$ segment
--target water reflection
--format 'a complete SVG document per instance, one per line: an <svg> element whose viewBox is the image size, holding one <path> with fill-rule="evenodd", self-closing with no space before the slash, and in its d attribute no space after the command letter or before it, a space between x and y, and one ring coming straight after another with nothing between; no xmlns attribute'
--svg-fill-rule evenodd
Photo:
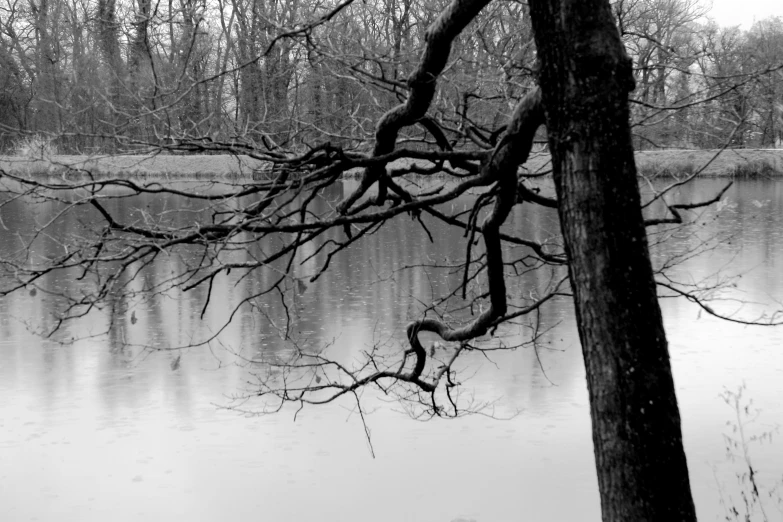
<svg viewBox="0 0 783 522"><path fill-rule="evenodd" d="M279 332L280 309L271 301L251 300L277 276L271 269L247 277L239 270L216 278L210 304L205 310L206 286L160 296L145 302L121 297L50 341L30 334L26 325L51 328L56 297L43 292L20 292L0 300L0 512L3 520L97 520L263 518L271 520L364 520L370 512L376 520L583 520L601 519L592 457L584 370L570 306L564 301L544 309L542 323L549 327L539 352L525 349L465 360L465 390L482 399L496 399L496 415L520 414L504 422L475 417L453 422L416 423L391 411L395 406L385 404L369 418L378 459L371 460L359 419L343 404L305 410L294 424L290 414L249 419L214 407L248 386L248 359L290 349ZM402 220L368 237L331 262L329 270L304 288L289 280L293 337L314 347L330 344L330 355L348 360L375 343L394 345L396 337L425 304L462 276L445 270L395 272L396 267L447 262L464 256L460 231L440 229L425 217L425 224L437 239L434 245L417 221ZM761 414L759 427L770 426L783 420L778 382L783 378L782 330L744 327L714 320L681 300L663 300L664 313L682 411L685 441L700 520L723 519L719 496L737 492L733 474L739 463L726 463L722 437L732 413L717 397L724 387L734 388L744 381ZM657 265L714 237L708 254L685 261L675 274L697 280L722 272L743 273L740 284L746 312L761 312L783 296L780 279L783 244L783 183L769 181L736 182L718 207L702 212L703 227L675 235L652 250ZM20 237L8 231L31 232L57 210L55 204L4 206L0 249L20 249ZM508 225L540 242L556 236L556 214L522 206ZM135 290L162 284L172 271L193 262L195 253L185 249L124 284ZM74 234L86 217L75 210L51 225L33 254L56 255L59 239ZM761 482L770 485L783 478L780 443L764 446L752 447ZM171 198L143 198L133 203L135 209L116 207L131 216L160 215L192 222L193 215L164 212L180 208ZM706 199L722 187L723 180L706 180L678 189L675 201ZM167 351L208 339L247 298L257 308L242 307L229 326L211 346ZM537 272L517 282L519 293L545 289L552 274ZM295 277L307 280L323 264L323 255L296 266ZM72 277L44 281L41 286L62 290L79 283ZM529 333L522 325L506 334L520 340ZM252 251L236 250L227 254L240 261ZM342 195L335 191L319 204L328 205ZM314 253L306 249L298 253L300 263ZM468 196L455 204L470 205ZM109 330L106 337L88 337Z"/></svg>

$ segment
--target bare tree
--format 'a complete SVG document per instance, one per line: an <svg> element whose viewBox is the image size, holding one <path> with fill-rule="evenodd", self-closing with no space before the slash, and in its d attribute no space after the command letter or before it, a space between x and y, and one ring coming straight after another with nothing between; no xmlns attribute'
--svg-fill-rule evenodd
<svg viewBox="0 0 783 522"><path fill-rule="evenodd" d="M184 66L169 80L154 80L154 101L138 110L178 138L164 147L173 152L225 152L245 154L263 163L251 179L216 183L212 191L68 171L54 178L2 173L7 206L23 200L53 205L56 217L23 234L20 250L2 254L3 294L33 287L54 296L62 310L48 331L105 305L114 308L121 299L177 291L203 292L203 312L209 308L215 279L232 271L254 281L254 289L230 314L227 325L245 308L261 315L260 299L277 298L285 311L284 332L295 314L297 292L308 283L295 270L295 264L314 259L320 263L307 277L311 282L325 274L331 263L380 228L402 219L415 219L428 235L427 219L464 232L464 257L454 263L434 261L435 266L458 274L449 288L435 297L422 315L407 325L400 350L370 349L359 362L345 363L323 351L297 347L288 358L270 357L254 392L268 412L292 403L302 406L352 398L363 412L358 392L370 386L401 401L419 416L458 416L471 411L459 398L458 360L468 353L515 348L502 340L505 326L526 319L534 328L524 343L536 345L538 311L555 299L573 299L588 379L597 471L605 520L695 520L666 340L657 299L657 286L688 298L716 316L697 290L654 278L645 228L682 225L689 211L719 200L670 205L667 186L642 204L634 165L628 97L635 84L633 68L607 0L531 0L529 25L519 23L506 30L500 21L482 19L490 0L452 0L417 38L407 6L391 6L384 23L393 36L388 51L399 59L407 42L421 49L416 62L380 63L372 52L338 59L327 47L313 47L318 34L351 3L331 7L313 21L277 29L271 20L285 21L297 11L296 1L262 12L268 5L234 2L235 29L224 24L224 40L235 62L218 75L233 79L235 115L258 135L254 143L244 134L224 138L192 134L200 128L192 115L170 124L171 115L186 115L206 78ZM322 76L324 65L342 63L336 84L362 86L345 97L385 93L364 116L376 114L371 143L294 143L281 128L296 72ZM450 95L444 85L460 86L481 75L478 64L490 56L502 58L508 47L521 60L498 60L503 87L495 96L504 103L514 103L505 120L471 111L472 96ZM503 226L520 207L535 205L558 210L563 240L545 243L510 231ZM530 156L537 131L545 124L556 193L543 195L530 186L532 174L520 169ZM140 212L131 218L116 215L114 201L143 193L179 197L173 213ZM192 56L196 51L196 18L179 39L169 34L169 49ZM357 186L333 201L323 197L348 171L358 171ZM509 282L531 272L546 275L542 286L521 294ZM69 274L82 282L77 288L64 290L46 284L53 272ZM170 256L171 273L146 279L144 270L162 256ZM314 60L298 71L289 60L299 42ZM524 64L533 37L539 64L535 69ZM446 205L469 193L476 195L469 209ZM491 98L486 85L472 91L484 104ZM151 29L138 26L138 49ZM525 9L501 13L510 18L527 15ZM755 319L755 323L776 324L775 316ZM427 346L425 331L441 339ZM311 85L313 100L325 93ZM519 31L518 38L505 38L505 31ZM35 250L45 240L45 253Z"/></svg>

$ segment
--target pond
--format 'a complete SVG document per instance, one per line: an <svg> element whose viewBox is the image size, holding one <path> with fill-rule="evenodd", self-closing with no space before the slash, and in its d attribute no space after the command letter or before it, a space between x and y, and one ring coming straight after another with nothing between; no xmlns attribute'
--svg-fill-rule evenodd
<svg viewBox="0 0 783 522"><path fill-rule="evenodd" d="M453 420L416 421L401 413L399 404L380 401L367 392L372 451L352 401L302 409L286 409L274 415L251 416L255 403L232 400L253 389L254 358L291 349L260 312L272 302L253 310L244 308L210 346L168 350L207 338L228 319L230 311L267 281L234 274L217 280L202 322L205 288L147 301L126 302L109 335L101 335L110 319L108 311L69 325L52 339L33 334L29 327L46 327L58 300L40 291L19 292L0 299L0 519L77 521L218 520L428 521L600 520L584 370L571 306L566 298L547 307L540 320L548 328L538 350L525 346L511 352L468 358L463 367L463 395L493 404L484 414ZM683 299L662 299L693 491L700 520L724 520L731 506L744 514L742 473L747 471L746 458L728 458L725 436L736 437L737 411L720 397L743 387L741 402L751 415L739 417L769 520L783 520L783 442L751 439L774 431L783 420L783 329L747 326L715 319ZM433 245L417 221L400 218L335 259L322 277L297 292L290 333L301 343L328 348L330 355L349 359L378 343L394 350L406 325L449 280L422 270L394 273L396 267L464 257L461 234L424 220L436 240ZM733 185L719 204L701 212L698 225L679 231L652 247L654 264L680 259L672 273L682 281L698 282L739 274L730 296L742 302L738 318L780 309L783 289L783 181L742 179ZM3 206L0 245L7 252L21 244L18 234L48 220L57 209L53 204ZM545 240L559 229L555 212L522 208L508 225L534 239ZM131 218L143 208L151 214L181 209L172 198L147 198L116 209ZM726 181L706 179L677 190L681 202L710 198ZM161 261L133 282L140 288L165 278L171 266ZM68 234L82 217L69 215L47 231L53 241ZM549 276L538 274L520 280L520 291L545 287ZM297 266L297 277L310 276L317 267L318 258ZM60 290L79 283L74 276L46 282ZM713 305L724 313L739 308L734 300ZM687 254L701 245L707 247L701 256Z"/></svg>

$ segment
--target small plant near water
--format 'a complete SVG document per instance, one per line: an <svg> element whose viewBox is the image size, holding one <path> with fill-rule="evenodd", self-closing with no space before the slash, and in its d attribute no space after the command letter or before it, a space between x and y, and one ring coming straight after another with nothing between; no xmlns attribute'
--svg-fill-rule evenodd
<svg viewBox="0 0 783 522"><path fill-rule="evenodd" d="M776 175L777 172L774 167L770 162L763 160L754 160L735 166L732 175L734 177L748 177L746 178L763 177L770 178Z"/></svg>
<svg viewBox="0 0 783 522"><path fill-rule="evenodd" d="M637 171L639 175L647 179L666 178L682 178L692 175L696 170L696 165L691 162L681 162L668 165L666 164L640 162L637 165Z"/></svg>
<svg viewBox="0 0 783 522"><path fill-rule="evenodd" d="M736 391L725 390L720 396L734 412L734 418L726 423L731 432L723 434L727 457L730 462L739 462L740 468L734 473L740 498L736 499L721 489L721 501L725 510L725 520L749 522L757 521L766 522L770 520L767 511L769 503L775 503L779 511L783 506L783 498L781 490L781 479L776 481L771 487L766 487L759 479L758 470L751 461L750 449L752 444L771 443L774 434L778 432L777 426L765 430L756 435L747 430L759 419L760 410L754 407L752 399L747 399L743 396L747 389L744 382Z"/></svg>
<svg viewBox="0 0 783 522"><path fill-rule="evenodd" d="M34 160L43 160L59 154L58 148L54 140L45 136L36 134L23 137L15 143L15 155Z"/></svg>

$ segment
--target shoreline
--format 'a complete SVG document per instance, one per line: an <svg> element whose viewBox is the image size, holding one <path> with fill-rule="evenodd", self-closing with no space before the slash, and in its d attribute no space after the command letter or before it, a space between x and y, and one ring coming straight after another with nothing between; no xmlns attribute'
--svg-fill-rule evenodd
<svg viewBox="0 0 783 522"><path fill-rule="evenodd" d="M117 155L95 156L58 156L42 159L8 156L0 156L0 168L10 173L54 175L70 170L88 172L99 177L125 177L220 178L251 177L256 169L263 168L265 162L240 155L159 155L148 156ZM648 177L680 177L692 174L713 160L698 176L711 177L751 177L756 176L771 177L783 175L783 149L725 149L716 157L717 150L692 150L680 149L635 152L638 174ZM532 174L544 172L551 168L550 155L545 152L533 153L522 169ZM401 160L390 163L390 167L399 166Z"/></svg>
<svg viewBox="0 0 783 522"><path fill-rule="evenodd" d="M716 150L669 149L665 150L645 151L634 152L638 175L652 178L659 177L669 177L676 178L690 175L703 168L698 177L766 177L783 176L783 149L726 149L722 151ZM550 168L550 157L548 153L536 153L525 165L529 172L534 173Z"/></svg>

